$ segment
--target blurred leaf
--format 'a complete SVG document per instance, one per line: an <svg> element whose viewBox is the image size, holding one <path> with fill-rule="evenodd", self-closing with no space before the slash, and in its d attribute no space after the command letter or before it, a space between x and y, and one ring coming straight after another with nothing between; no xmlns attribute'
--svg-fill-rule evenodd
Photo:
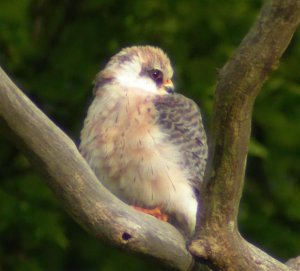
<svg viewBox="0 0 300 271"><path fill-rule="evenodd" d="M261 144L253 138L250 140L249 149L249 154L255 156L262 158L266 158L268 154L268 150Z"/></svg>

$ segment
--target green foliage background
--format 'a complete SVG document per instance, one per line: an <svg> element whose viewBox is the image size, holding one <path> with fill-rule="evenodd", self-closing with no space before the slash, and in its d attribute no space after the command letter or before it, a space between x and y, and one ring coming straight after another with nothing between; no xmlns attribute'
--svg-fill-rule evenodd
<svg viewBox="0 0 300 271"><path fill-rule="evenodd" d="M163 1L151 0L138 1L96 0L81 1L77 0L0 0L0 63L23 91L59 126L78 143L80 131L88 105L92 98L92 82L95 75L108 59L122 47L138 44L148 44L160 46L167 51L175 65L177 90L194 99L201 106L208 128L211 115L213 94L217 79L217 72L229 58L250 27L262 3L257 0L230 0L226 1L206 0L167 0ZM300 250L300 96L300 37L299 32L294 38L279 67L266 84L256 103L253 118L253 130L248 161L246 185L240 209L240 230L247 239L281 260L298 255ZM92 238L75 224L64 212L41 178L22 155L4 137L0 138L0 270L157 270L157 266L115 249Z"/></svg>

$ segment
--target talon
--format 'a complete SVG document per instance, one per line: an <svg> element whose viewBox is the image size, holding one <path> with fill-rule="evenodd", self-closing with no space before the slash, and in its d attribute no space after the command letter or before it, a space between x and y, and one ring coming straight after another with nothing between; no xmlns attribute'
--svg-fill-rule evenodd
<svg viewBox="0 0 300 271"><path fill-rule="evenodd" d="M168 220L168 215L167 215L162 212L160 207L157 207L153 209L149 209L143 208L137 206L133 206L135 209L142 212L153 216L160 220L165 221L163 222L167 222Z"/></svg>

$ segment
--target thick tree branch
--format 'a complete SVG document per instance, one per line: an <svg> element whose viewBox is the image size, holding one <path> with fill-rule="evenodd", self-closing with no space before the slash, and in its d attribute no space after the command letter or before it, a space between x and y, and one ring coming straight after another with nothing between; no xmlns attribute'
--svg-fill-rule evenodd
<svg viewBox="0 0 300 271"><path fill-rule="evenodd" d="M295 271L300 271L300 256L298 256L298 257L290 259L285 263L290 267L294 268Z"/></svg>
<svg viewBox="0 0 300 271"><path fill-rule="evenodd" d="M186 249L186 242L183 237L175 228L152 217L136 211L119 200L103 187L80 154L72 141L41 112L13 83L0 67L0 126L14 141L46 178L48 184L70 215L91 234L100 239L104 239L115 245L136 253L150 257L170 267L180 270L187 270L193 265L193 258Z"/></svg>
<svg viewBox="0 0 300 271"><path fill-rule="evenodd" d="M250 136L252 108L255 98L268 76L277 66L280 58L287 47L300 21L300 0L274 0L266 2L253 26L242 42L232 58L221 70L215 98L212 136L210 147L210 155L207 169L206 180L200 197L201 207L198 222L198 230L190 249L195 255L211 261L222 270L290 270L287 266L276 261L248 243L240 237L237 227L237 219L239 204L242 192L248 146Z"/></svg>

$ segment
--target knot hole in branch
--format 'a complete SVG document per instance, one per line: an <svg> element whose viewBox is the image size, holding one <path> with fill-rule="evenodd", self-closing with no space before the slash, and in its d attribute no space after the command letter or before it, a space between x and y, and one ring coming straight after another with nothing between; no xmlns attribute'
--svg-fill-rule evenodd
<svg viewBox="0 0 300 271"><path fill-rule="evenodd" d="M127 242L128 241L132 238L132 235L126 232L123 232L122 236L122 240Z"/></svg>

